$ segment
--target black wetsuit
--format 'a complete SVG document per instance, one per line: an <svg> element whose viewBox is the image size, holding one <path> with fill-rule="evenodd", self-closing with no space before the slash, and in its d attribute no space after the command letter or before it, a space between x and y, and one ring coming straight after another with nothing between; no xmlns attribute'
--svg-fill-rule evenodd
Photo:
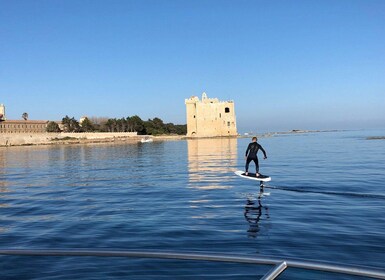
<svg viewBox="0 0 385 280"><path fill-rule="evenodd" d="M256 166L256 173L259 173L259 166L257 154L258 150L261 150L263 153L265 158L267 157L266 154L265 150L263 149L261 145L256 142L253 142L248 145L245 155L247 157L246 162L246 167L245 165L246 171L247 172L248 172L249 164L253 160Z"/></svg>

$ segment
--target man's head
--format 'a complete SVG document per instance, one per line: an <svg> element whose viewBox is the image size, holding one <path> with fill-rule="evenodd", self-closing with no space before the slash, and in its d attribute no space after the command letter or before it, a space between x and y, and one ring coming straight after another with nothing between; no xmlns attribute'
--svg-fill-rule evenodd
<svg viewBox="0 0 385 280"><path fill-rule="evenodd" d="M252 142L256 142L257 141L257 137L253 137L252 140Z"/></svg>

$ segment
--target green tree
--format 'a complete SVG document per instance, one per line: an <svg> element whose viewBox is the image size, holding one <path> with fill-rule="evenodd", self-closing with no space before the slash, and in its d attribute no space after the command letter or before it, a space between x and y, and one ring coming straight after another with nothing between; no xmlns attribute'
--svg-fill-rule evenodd
<svg viewBox="0 0 385 280"><path fill-rule="evenodd" d="M67 114L62 120L63 130L64 132L68 132L70 128L70 119Z"/></svg>
<svg viewBox="0 0 385 280"><path fill-rule="evenodd" d="M56 133L61 131L59 126L56 122L52 121L51 121L47 124L46 131L49 132L54 132Z"/></svg>
<svg viewBox="0 0 385 280"><path fill-rule="evenodd" d="M116 123L116 130L119 132L126 132L127 130L128 124L126 119L124 118L120 118L122 119L115 119Z"/></svg>
<svg viewBox="0 0 385 280"><path fill-rule="evenodd" d="M144 122L139 116L135 115L130 118L130 119L132 123L133 129L135 131L139 134L143 135L146 134L146 130L144 124Z"/></svg>
<svg viewBox="0 0 385 280"><path fill-rule="evenodd" d="M106 126L106 121L107 123L108 119L107 117L90 117L89 119L93 125L94 129L94 131L103 132L107 132L108 130Z"/></svg>
<svg viewBox="0 0 385 280"><path fill-rule="evenodd" d="M157 134L156 131L155 127L151 119L147 119L149 120L143 122L145 128L146 134L152 135L156 135Z"/></svg>
<svg viewBox="0 0 385 280"><path fill-rule="evenodd" d="M160 118L156 117L153 119L148 119L148 121L144 122L145 127L148 134L153 135L168 134L167 126L164 123Z"/></svg>
<svg viewBox="0 0 385 280"><path fill-rule="evenodd" d="M117 127L116 119L109 118L111 119L108 119L105 125L107 127L107 131L110 132L116 132L116 125Z"/></svg>
<svg viewBox="0 0 385 280"><path fill-rule="evenodd" d="M177 134L180 135L186 135L187 133L187 125L185 124L183 125L175 125L176 131Z"/></svg>
<svg viewBox="0 0 385 280"><path fill-rule="evenodd" d="M87 118L82 122L82 131L120 132L136 132L140 135L148 134L152 135L167 134L174 134L185 135L187 132L187 125L175 125L172 123L164 123L162 119L156 117L153 119L148 119L147 121L143 121L138 115L135 115L130 117L117 119L118 118L92 118L93 122ZM76 120L73 118L69 118L67 115L63 120L64 131L76 131ZM87 124L88 120L92 126Z"/></svg>
<svg viewBox="0 0 385 280"><path fill-rule="evenodd" d="M163 120L159 119L161 118L155 117L152 121L155 128L159 130L163 130L164 128L164 124Z"/></svg>
<svg viewBox="0 0 385 280"><path fill-rule="evenodd" d="M90 121L87 117L82 121L81 126L82 131L87 132L91 132L95 130L94 125L91 121L91 119Z"/></svg>
<svg viewBox="0 0 385 280"><path fill-rule="evenodd" d="M131 118L128 116L126 119L127 127L127 131L132 132L134 131L133 124Z"/></svg>
<svg viewBox="0 0 385 280"><path fill-rule="evenodd" d="M80 127L79 123L74 117L70 118L69 118L67 114L62 120L62 122L64 129L65 132L79 132L81 131L81 127Z"/></svg>

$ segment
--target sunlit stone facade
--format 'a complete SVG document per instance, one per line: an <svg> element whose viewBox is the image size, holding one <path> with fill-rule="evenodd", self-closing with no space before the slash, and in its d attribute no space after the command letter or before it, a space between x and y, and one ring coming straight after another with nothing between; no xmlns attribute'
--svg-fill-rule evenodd
<svg viewBox="0 0 385 280"><path fill-rule="evenodd" d="M231 136L236 136L237 134L235 110L234 109L234 101L220 101L216 98L208 98L205 92L202 95L202 100L195 96L185 100L187 120L187 137L208 137Z"/></svg>
<svg viewBox="0 0 385 280"><path fill-rule="evenodd" d="M7 120L5 121L0 121L0 133L42 133L46 132L46 128L48 123L48 121L31 120Z"/></svg>
<svg viewBox="0 0 385 280"><path fill-rule="evenodd" d="M5 106L2 104L0 104L0 121L2 121L6 120L5 115Z"/></svg>

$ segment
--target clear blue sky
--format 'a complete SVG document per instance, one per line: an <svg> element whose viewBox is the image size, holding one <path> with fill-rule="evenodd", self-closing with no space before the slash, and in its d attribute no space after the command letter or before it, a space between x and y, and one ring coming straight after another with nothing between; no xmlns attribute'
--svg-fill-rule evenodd
<svg viewBox="0 0 385 280"><path fill-rule="evenodd" d="M77 118L84 116L126 117L137 114L144 119L159 117L166 122L186 123L184 99L206 91L209 97L235 101L239 132L275 130L385 127L385 1L364 0L360 1L328 0L279 1L173 0L100 1L94 0L0 0L0 102L6 105L8 119L20 119L23 112L28 112L31 119L59 120L66 115Z"/></svg>

